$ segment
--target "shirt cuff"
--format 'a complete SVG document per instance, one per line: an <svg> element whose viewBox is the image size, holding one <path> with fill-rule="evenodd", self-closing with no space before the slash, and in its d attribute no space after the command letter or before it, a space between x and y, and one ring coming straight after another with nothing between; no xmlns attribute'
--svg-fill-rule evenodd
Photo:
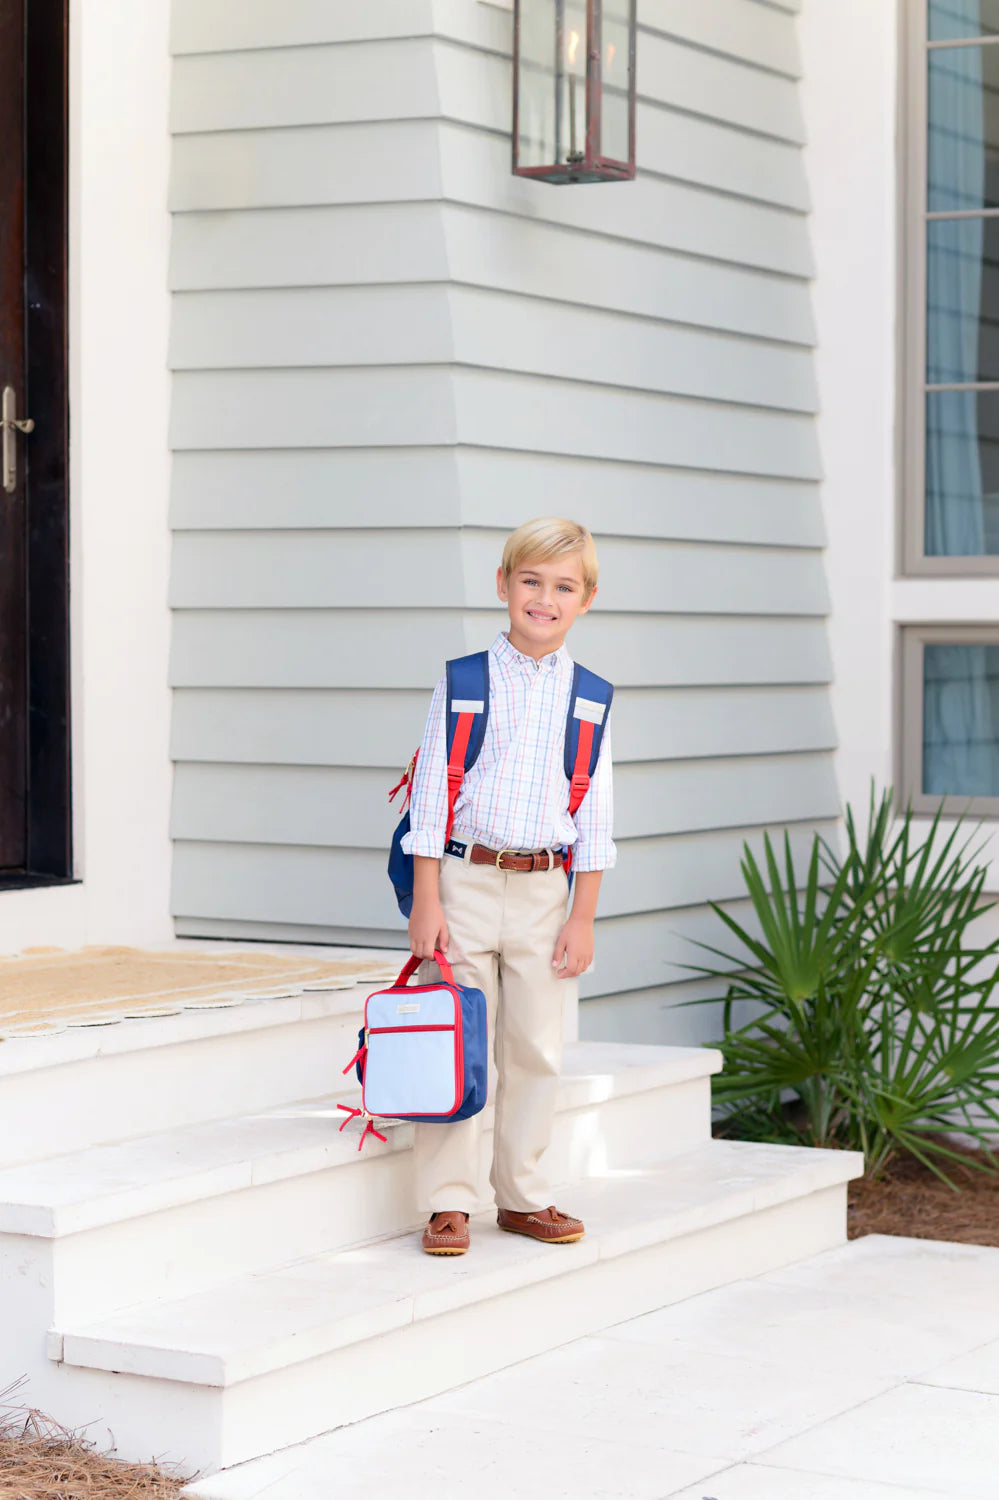
<svg viewBox="0 0 999 1500"><path fill-rule="evenodd" d="M444 837L442 831L433 829L411 830L402 838L401 845L404 854L431 858L442 858L444 851Z"/></svg>
<svg viewBox="0 0 999 1500"><path fill-rule="evenodd" d="M577 852L574 848L572 867L576 873L610 869L616 865L617 857L616 847L611 839L596 840Z"/></svg>

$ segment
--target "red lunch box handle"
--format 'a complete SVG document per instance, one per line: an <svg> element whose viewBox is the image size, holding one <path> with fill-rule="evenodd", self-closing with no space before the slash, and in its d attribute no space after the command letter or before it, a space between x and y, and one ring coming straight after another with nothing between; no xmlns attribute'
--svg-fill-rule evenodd
<svg viewBox="0 0 999 1500"><path fill-rule="evenodd" d="M413 954L401 971L396 982L398 986L406 985L423 960ZM455 984L453 972L445 954L438 950L434 951L434 960L440 969L443 978L446 983Z"/></svg>

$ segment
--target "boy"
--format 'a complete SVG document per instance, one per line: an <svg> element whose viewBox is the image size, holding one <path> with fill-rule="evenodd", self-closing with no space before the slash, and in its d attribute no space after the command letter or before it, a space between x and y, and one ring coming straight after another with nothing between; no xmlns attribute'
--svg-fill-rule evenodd
<svg viewBox="0 0 999 1500"><path fill-rule="evenodd" d="M458 982L481 989L486 995L497 1073L492 1181L500 1228L554 1244L579 1240L584 1224L552 1205L539 1162L551 1136L561 1058L564 998L593 959L594 918L602 872L617 862L613 840L610 726L605 727L595 774L574 819L568 817L569 787L563 764L565 722L574 667L564 640L575 619L588 611L597 592L598 560L591 533L571 520L541 519L525 523L508 538L497 574L497 595L509 607L509 630L498 634L489 652L490 709L482 752L465 777L456 803L452 837L444 847L446 817L445 678L440 678L433 696L417 767L404 850L414 856L414 894L409 927L411 953L428 961L436 948L448 956ZM476 1207L482 1114L457 1123L415 1125L414 1153L419 1195L430 1215L421 1245L428 1254L461 1255L469 1248L468 1216ZM573 845L574 896L571 914L560 845ZM430 965L423 964L418 982L430 982Z"/></svg>

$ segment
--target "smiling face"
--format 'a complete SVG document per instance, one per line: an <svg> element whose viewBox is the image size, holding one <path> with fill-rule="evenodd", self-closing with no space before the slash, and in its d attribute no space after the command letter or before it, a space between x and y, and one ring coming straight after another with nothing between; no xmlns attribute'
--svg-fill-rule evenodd
<svg viewBox="0 0 999 1500"><path fill-rule="evenodd" d="M501 567L497 572L497 595L508 607L510 618L509 641L514 647L525 655L538 659L557 650L577 617L588 611L597 592L596 587L584 601L585 588L582 561L577 552L564 554L546 562L525 561L506 578Z"/></svg>

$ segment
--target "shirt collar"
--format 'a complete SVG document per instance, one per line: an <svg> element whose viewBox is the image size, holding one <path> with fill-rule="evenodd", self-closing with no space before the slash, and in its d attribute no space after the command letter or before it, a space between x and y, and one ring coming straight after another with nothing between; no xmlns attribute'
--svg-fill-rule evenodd
<svg viewBox="0 0 999 1500"><path fill-rule="evenodd" d="M499 631L491 647L492 652L499 662L508 666L519 666L528 665L539 670L549 671L571 666L571 659L565 642L554 652L542 657L536 664L534 658L524 655L512 646L505 632Z"/></svg>

